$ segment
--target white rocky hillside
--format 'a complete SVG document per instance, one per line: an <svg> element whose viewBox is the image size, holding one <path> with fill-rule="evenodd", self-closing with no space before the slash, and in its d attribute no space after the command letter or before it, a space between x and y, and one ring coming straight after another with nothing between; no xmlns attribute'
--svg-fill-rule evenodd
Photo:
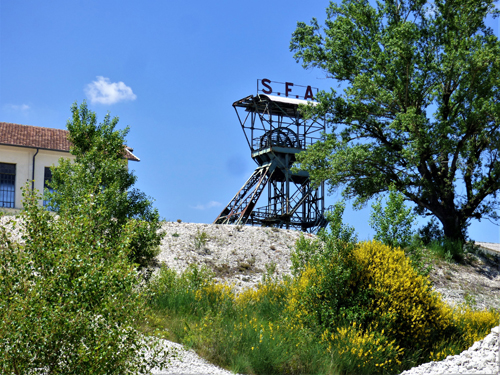
<svg viewBox="0 0 500 375"><path fill-rule="evenodd" d="M183 271L192 263L205 266L214 271L218 280L234 283L237 288L251 287L261 280L266 269L273 268L274 274L280 276L290 273L290 254L295 243L300 236L300 232L291 230L242 226L168 222L164 224L162 228L166 233L161 245L161 252L157 259L161 262L178 271ZM312 234L303 234L308 237L312 237Z"/></svg>
<svg viewBox="0 0 500 375"><path fill-rule="evenodd" d="M260 281L267 269L275 269L275 275L281 276L290 273L291 260L290 255L296 241L302 234L297 231L280 229L243 226L166 222L162 227L166 234L161 246L161 252L157 259L175 270L182 271L191 263L205 265L214 271L219 280L233 283L239 288L251 286ZM460 303L466 300L475 302L478 308L500 307L500 259L490 254L468 255L464 264L451 264L443 261L436 263L430 277L436 290L442 294L445 300L452 304ZM305 233L306 237L313 239L313 235Z"/></svg>

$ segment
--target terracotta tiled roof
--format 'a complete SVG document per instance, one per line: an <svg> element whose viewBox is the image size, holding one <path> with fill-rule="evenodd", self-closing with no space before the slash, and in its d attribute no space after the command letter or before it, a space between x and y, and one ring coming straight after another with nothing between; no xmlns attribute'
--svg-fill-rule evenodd
<svg viewBox="0 0 500 375"><path fill-rule="evenodd" d="M24 147L28 147L59 151L69 152L71 144L68 138L68 131L66 130L40 127L1 122L0 123L0 144ZM132 153L133 149L129 147L125 146L125 158L134 161L139 161L141 160Z"/></svg>

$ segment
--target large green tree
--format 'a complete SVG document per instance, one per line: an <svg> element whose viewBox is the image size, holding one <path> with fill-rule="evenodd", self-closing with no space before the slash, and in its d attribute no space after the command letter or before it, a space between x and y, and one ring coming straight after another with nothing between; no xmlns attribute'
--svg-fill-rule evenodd
<svg viewBox="0 0 500 375"><path fill-rule="evenodd" d="M97 228L111 238L119 236L128 221L135 221L134 230L131 238L129 259L143 268L149 266L153 261L159 250L162 234L160 230L161 224L158 211L152 205L152 201L145 194L134 187L137 177L129 170L125 154L125 138L128 132L128 127L123 130L116 130L118 117L110 118L109 113L99 125L95 113L89 110L84 101L79 108L76 103L71 106L72 118L68 121L69 139L72 144L71 153L75 156L74 160L60 158L59 165L52 168L52 180L50 184L54 191L49 197L52 208L59 212L78 212L80 205L85 204L86 194L92 193L95 198L93 204L97 205L105 226Z"/></svg>
<svg viewBox="0 0 500 375"><path fill-rule="evenodd" d="M498 220L500 177L500 43L485 23L486 17L499 15L492 0L379 0L374 7L369 0L344 0L340 5L331 2L327 10L327 19L323 27L314 18L309 25L300 21L290 43L297 61L307 68L318 68L345 90L339 93L334 90L317 95L321 105L306 110L309 115L325 116L332 129L323 140L298 156L298 166L309 171L314 181L328 181L331 189L342 188L346 198L356 198L355 203L361 205L374 196L387 191L391 185L416 204L419 214L432 214L440 220L446 237L464 241L470 218Z"/></svg>

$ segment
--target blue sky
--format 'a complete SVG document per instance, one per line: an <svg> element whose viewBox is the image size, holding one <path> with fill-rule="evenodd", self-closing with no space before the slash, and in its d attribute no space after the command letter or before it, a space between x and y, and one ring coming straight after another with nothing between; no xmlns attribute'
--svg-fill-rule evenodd
<svg viewBox="0 0 500 375"><path fill-rule="evenodd" d="M35 1L0 0L0 121L64 129L70 116L70 104L85 100L101 120L107 112L120 118L119 127L131 126L127 141L141 161L130 165L138 177L137 187L155 199L155 205L164 219L203 223L211 223L250 175L255 166L232 105L234 101L256 93L256 79L268 78L274 81L286 81L328 89L334 84L320 70L305 70L294 60L289 48L290 39L298 21L308 22L313 16L323 21L328 1L262 0L247 2L225 1L75 1L71 0ZM348 208L344 221L354 225L361 239L370 239L373 233L368 224L369 209L355 212ZM472 224L469 233L477 241L500 242L500 229L484 220ZM340 193L327 198L328 205L339 199ZM498 33L496 22L490 26Z"/></svg>

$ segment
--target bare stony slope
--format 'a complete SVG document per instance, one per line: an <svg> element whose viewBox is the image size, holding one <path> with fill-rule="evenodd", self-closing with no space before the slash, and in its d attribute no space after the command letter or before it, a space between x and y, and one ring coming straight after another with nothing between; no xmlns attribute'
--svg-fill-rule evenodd
<svg viewBox="0 0 500 375"><path fill-rule="evenodd" d="M182 271L191 263L205 265L214 271L220 280L235 284L239 288L252 286L261 279L267 268L275 268L275 273L279 276L290 273L290 255L296 241L300 237L300 232L280 229L227 225L201 224L169 222L163 225L163 229L166 233L158 260L177 270ZM490 254L467 255L465 264L452 264L442 261L436 263L430 277L435 289L439 291L448 302L454 304L466 301L476 302L478 308L491 307L500 308L500 259ZM303 235L312 238L310 234Z"/></svg>
<svg viewBox="0 0 500 375"><path fill-rule="evenodd" d="M161 245L161 252L157 259L171 268L181 271L187 268L190 263L206 266L214 271L219 280L235 284L238 288L242 288L255 285L260 280L267 269L273 269L275 275L281 276L290 272L290 253L296 241L300 236L300 232L273 228L267 228L227 225L201 224L169 222L164 224L162 228L166 233ZM313 237L309 233L304 236Z"/></svg>
<svg viewBox="0 0 500 375"><path fill-rule="evenodd" d="M468 254L465 259L464 264L449 263L442 261L435 262L434 268L430 275L430 278L436 290L440 292L446 301L452 304L467 301L473 303L480 309L493 307L500 310L500 257L489 254L478 253L477 255Z"/></svg>

